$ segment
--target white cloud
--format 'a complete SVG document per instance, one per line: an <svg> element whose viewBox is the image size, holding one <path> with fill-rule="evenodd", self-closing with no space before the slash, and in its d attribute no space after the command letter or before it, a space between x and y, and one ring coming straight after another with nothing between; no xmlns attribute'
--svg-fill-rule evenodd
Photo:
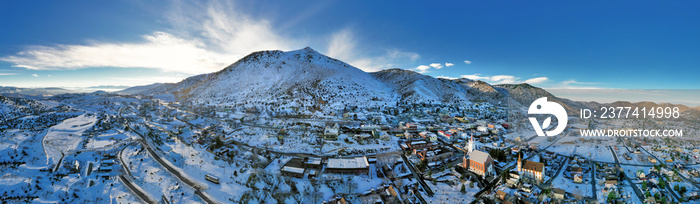
<svg viewBox="0 0 700 204"><path fill-rule="evenodd" d="M459 79L459 78L445 76L443 75L435 77L437 78L448 79L452 80Z"/></svg>
<svg viewBox="0 0 700 204"><path fill-rule="evenodd" d="M430 66L422 65L421 65L416 68L414 69L416 69L418 73L426 73L429 68L430 70Z"/></svg>
<svg viewBox="0 0 700 204"><path fill-rule="evenodd" d="M387 50L386 52L375 57L369 57L357 54L360 53L366 53L367 48L358 48L358 43L351 29L349 28L345 28L336 32L332 35L328 44L327 52L328 56L339 59L365 71L377 71L382 69L393 68L397 66L396 62L407 61L414 61L420 57L420 55L416 53L403 51L396 49Z"/></svg>
<svg viewBox="0 0 700 204"><path fill-rule="evenodd" d="M443 67L443 65L439 63L432 63L428 66L438 69L444 68Z"/></svg>
<svg viewBox="0 0 700 204"><path fill-rule="evenodd" d="M598 84L598 82L581 82L571 79L573 80L568 80L561 83L565 85L576 84L583 85Z"/></svg>
<svg viewBox="0 0 700 204"><path fill-rule="evenodd" d="M534 84L538 84L546 81L549 79L546 77L536 77L538 78L533 78L525 80L523 83Z"/></svg>
<svg viewBox="0 0 700 204"><path fill-rule="evenodd" d="M33 77L40 77L36 74L32 74Z"/></svg>
<svg viewBox="0 0 700 204"><path fill-rule="evenodd" d="M8 76L17 75L17 73L0 73L0 76Z"/></svg>
<svg viewBox="0 0 700 204"><path fill-rule="evenodd" d="M302 38L297 39L282 35L274 28L278 27L265 18L255 18L237 9L234 3L213 0L203 3L199 2L193 3L174 1L164 16L173 28L142 35L142 40L129 42L90 41L84 44L69 44L50 46L31 46L13 55L0 57L0 60L10 62L15 67L37 70L68 70L95 67L150 68L192 74L197 74L217 71L252 52L263 50L286 50L299 49L308 45L309 40ZM391 68L398 62L419 59L419 54L395 49L387 49L384 55L374 55L380 57L367 57L356 53L366 53L367 49L360 49L355 45L359 45L350 29L343 29L331 35L327 52L330 56L338 58L367 71Z"/></svg>
<svg viewBox="0 0 700 204"><path fill-rule="evenodd" d="M528 79L524 81L520 81L520 79L521 78L510 75L504 75L486 76L482 76L479 74L475 74L471 75L464 75L460 76L463 78L467 78L473 80L478 80L485 81L491 84L517 84L521 83L536 84L542 83L548 80L548 78L546 77L539 77Z"/></svg>
<svg viewBox="0 0 700 204"><path fill-rule="evenodd" d="M469 64L473 63L471 62L473 61L465 60L464 59L464 63Z"/></svg>
<svg viewBox="0 0 700 204"><path fill-rule="evenodd" d="M454 66L454 64L452 63L445 63L445 66L448 67Z"/></svg>

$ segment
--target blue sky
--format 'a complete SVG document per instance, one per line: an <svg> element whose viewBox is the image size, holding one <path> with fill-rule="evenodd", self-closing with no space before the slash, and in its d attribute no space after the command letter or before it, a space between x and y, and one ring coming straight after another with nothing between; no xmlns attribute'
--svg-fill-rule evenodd
<svg viewBox="0 0 700 204"><path fill-rule="evenodd" d="M455 78L464 77L482 80L495 84L527 82L543 88L700 89L700 14L698 1L542 1L538 3L518 1L462 1L450 2L362 1L202 1L197 3L177 1L131 1L94 1L48 2L0 1L0 86L41 87L79 87L103 85L143 85L158 82L176 82L193 75L217 71L251 52L270 49L293 50L309 46L324 54L340 59L366 71L374 71L395 67L417 71L431 76Z"/></svg>

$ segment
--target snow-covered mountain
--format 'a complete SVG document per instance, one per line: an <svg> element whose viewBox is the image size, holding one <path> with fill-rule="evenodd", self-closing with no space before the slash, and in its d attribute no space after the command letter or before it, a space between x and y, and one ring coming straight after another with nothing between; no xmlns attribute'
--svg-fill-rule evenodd
<svg viewBox="0 0 700 204"><path fill-rule="evenodd" d="M247 56L218 72L194 76L177 83L133 87L122 91L120 93L150 95L173 94L178 101L199 104L262 106L273 104L277 107L330 107L335 109L351 106L376 107L393 106L397 104L445 104L468 103L475 100L484 101L500 100L505 95L485 82L465 79L452 80L433 77L402 69L390 69L372 73L368 73L341 61L328 57L308 47L304 49L286 52L277 50L255 52Z"/></svg>
<svg viewBox="0 0 700 204"><path fill-rule="evenodd" d="M181 101L197 103L227 105L256 104L275 104L281 106L310 106L317 105L337 107L341 107L347 104L361 104L369 106L392 105L396 103L398 97L389 86L361 70L343 62L323 55L308 47L303 49L288 52L278 51L263 51L252 53L220 71L213 73L194 76L177 83L157 86L141 93L154 95L159 94L172 93Z"/></svg>
<svg viewBox="0 0 700 204"><path fill-rule="evenodd" d="M392 88L395 92L401 96L401 101L407 103L449 104L450 103L467 103L474 100L485 100L497 98L503 95L495 91L493 87L482 81L474 81L464 78L452 80L441 78L436 78L414 72L409 70L397 69L389 69L376 72L370 74Z"/></svg>
<svg viewBox="0 0 700 204"><path fill-rule="evenodd" d="M568 113L578 114L579 110L582 108L588 108L587 106L581 103L573 101L568 99L562 98L557 97L552 94L541 88L535 87L531 85L526 83L520 84L499 84L494 87L505 89L507 91L509 98L513 101L509 102L512 105L519 105L522 107L529 107L532 102L539 98L543 97L547 97L547 101L552 101L561 104Z"/></svg>

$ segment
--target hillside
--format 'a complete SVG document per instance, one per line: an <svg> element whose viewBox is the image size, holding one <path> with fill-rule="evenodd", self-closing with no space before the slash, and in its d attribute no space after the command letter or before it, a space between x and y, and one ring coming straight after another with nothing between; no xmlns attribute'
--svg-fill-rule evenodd
<svg viewBox="0 0 700 204"><path fill-rule="evenodd" d="M570 115L574 114L578 114L579 110L583 108L587 108L587 106L577 102L562 98L557 97L553 95L545 90L541 88L535 87L526 83L521 84L503 84L497 85L494 87L503 88L508 92L509 96L512 100L519 104L510 104L513 105L520 105L524 107L529 107L532 102L537 99L543 97L547 97L547 101L552 101L561 104L564 108Z"/></svg>

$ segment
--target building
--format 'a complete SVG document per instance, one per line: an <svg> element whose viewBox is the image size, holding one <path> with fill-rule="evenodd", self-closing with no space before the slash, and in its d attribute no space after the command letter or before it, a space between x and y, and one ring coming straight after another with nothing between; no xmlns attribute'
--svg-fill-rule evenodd
<svg viewBox="0 0 700 204"><path fill-rule="evenodd" d="M506 194L507 193L501 190L498 190L496 193L496 197L501 200L505 200Z"/></svg>
<svg viewBox="0 0 700 204"><path fill-rule="evenodd" d="M326 128L324 130L324 139L329 140L337 140L337 138L339 134L339 126L337 123L332 127L326 126Z"/></svg>
<svg viewBox="0 0 700 204"><path fill-rule="evenodd" d="M544 164L539 162L530 161L524 160L526 161L522 161L522 159L520 155L519 156L517 164L517 171L524 177L531 178L541 182L543 181Z"/></svg>
<svg viewBox="0 0 700 204"><path fill-rule="evenodd" d="M299 178L303 178L304 172L305 170L302 168L295 167L289 166L284 166L281 170L281 174L284 176L289 176Z"/></svg>
<svg viewBox="0 0 700 204"><path fill-rule="evenodd" d="M369 164L366 156L361 157L347 158L332 158L328 159L327 165L326 167L326 171L332 173L338 173L343 174L347 173L352 174L365 174L369 173Z"/></svg>
<svg viewBox="0 0 700 204"><path fill-rule="evenodd" d="M445 141L449 142L453 140L453 135L448 132L446 132L441 130L439 131L438 132L439 137L443 139Z"/></svg>
<svg viewBox="0 0 700 204"><path fill-rule="evenodd" d="M552 191L554 195L554 198L559 200L563 200L565 198L565 194L566 194L565 190L557 188L553 188Z"/></svg>
<svg viewBox="0 0 700 204"><path fill-rule="evenodd" d="M581 183L583 182L583 178L582 174L578 173L580 174L577 174L573 175L573 179L574 183Z"/></svg>
<svg viewBox="0 0 700 204"><path fill-rule="evenodd" d="M636 175L639 179L643 179L647 176L646 175L643 170L639 169L641 170L638 170L636 171Z"/></svg>
<svg viewBox="0 0 700 204"><path fill-rule="evenodd" d="M317 168L321 166L321 158L309 157L307 157L305 162L303 163L303 167L306 168Z"/></svg>
<svg viewBox="0 0 700 204"><path fill-rule="evenodd" d="M467 153L472 153L470 152L474 151L474 141L473 136L471 136L466 148L467 149Z"/></svg>
<svg viewBox="0 0 700 204"><path fill-rule="evenodd" d="M476 150L469 153L468 158L469 156L468 163L465 157L463 161L464 168L478 175L483 176L488 176L493 170L493 160L489 154L478 150Z"/></svg>

